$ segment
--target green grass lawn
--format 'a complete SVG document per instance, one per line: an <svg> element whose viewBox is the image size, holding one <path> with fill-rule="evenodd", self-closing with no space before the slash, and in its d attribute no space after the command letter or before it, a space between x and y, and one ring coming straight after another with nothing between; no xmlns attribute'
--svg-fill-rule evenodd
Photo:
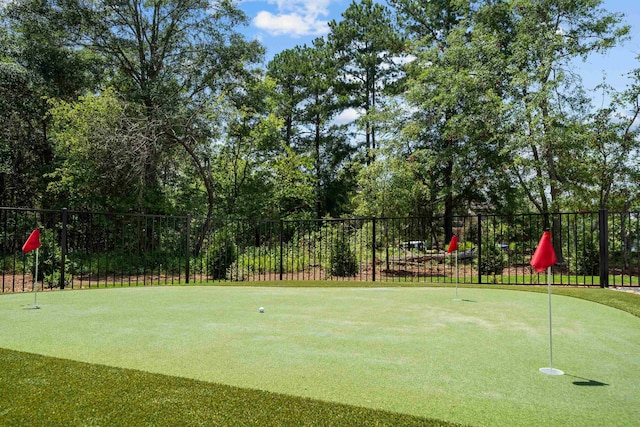
<svg viewBox="0 0 640 427"><path fill-rule="evenodd" d="M392 425L572 425L637 425L640 415L637 398L640 385L640 296L608 290L553 288L554 366L565 371L566 375L552 378L537 371L549 365L548 301L545 287L527 288L538 293L460 286L461 301L453 301L453 287L345 287L305 287L299 282L297 287L165 287L46 292L38 294L39 310L28 309L33 294L0 295L0 367L0 425L48 424L55 425Z"/></svg>

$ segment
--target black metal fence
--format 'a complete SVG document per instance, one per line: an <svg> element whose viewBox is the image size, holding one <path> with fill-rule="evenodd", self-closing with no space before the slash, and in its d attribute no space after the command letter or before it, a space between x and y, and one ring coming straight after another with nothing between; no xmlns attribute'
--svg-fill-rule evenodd
<svg viewBox="0 0 640 427"><path fill-rule="evenodd" d="M607 211L542 215L529 214L505 216L481 215L454 218L453 232L459 236L459 251L448 255L443 218L371 218L304 220L256 220L216 219L210 222L195 216L169 216L0 208L0 289L2 293L31 290L35 268L35 254L23 254L20 248L34 228L40 228L42 246L39 250L38 288L80 288L192 283L215 281L330 280L403 281L452 283L545 284L548 277L534 273L528 263L544 230L550 228L559 262L553 268L553 283L559 285L590 286L640 286L640 213L612 213Z"/></svg>

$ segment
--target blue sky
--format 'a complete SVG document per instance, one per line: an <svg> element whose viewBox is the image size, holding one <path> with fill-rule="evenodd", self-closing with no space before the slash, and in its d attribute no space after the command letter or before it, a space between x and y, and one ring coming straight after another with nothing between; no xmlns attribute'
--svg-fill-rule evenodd
<svg viewBox="0 0 640 427"><path fill-rule="evenodd" d="M260 40L267 50L267 60L283 50L304 44L310 44L313 39L328 33L328 22L334 19L338 21L352 0L239 0L239 6L249 17L252 23L244 32L250 37ZM640 53L640 0L605 0L602 5L607 10L626 14L625 22L631 26L631 39L604 55L594 55L585 62L580 61L576 65L588 90L602 81L603 72L607 74L607 81L619 90L623 89L628 80L624 75L640 65L636 58Z"/></svg>

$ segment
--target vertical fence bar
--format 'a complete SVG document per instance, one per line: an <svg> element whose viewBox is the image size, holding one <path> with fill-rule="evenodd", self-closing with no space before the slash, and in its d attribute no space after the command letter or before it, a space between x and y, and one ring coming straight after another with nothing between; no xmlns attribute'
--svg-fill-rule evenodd
<svg viewBox="0 0 640 427"><path fill-rule="evenodd" d="M640 239L638 236L638 232L640 229L640 215L635 214L635 225L631 237L631 253L629 256L630 259L629 266L632 267L629 271L630 276L634 273L631 272L634 271L633 266L634 260L636 267L640 264ZM640 283L638 283L638 277L636 277L636 281L634 282L633 278L629 277L629 282L633 285L640 286ZM634 258L633 254L634 250L636 252L636 256ZM633 220L633 218L630 219Z"/></svg>
<svg viewBox="0 0 640 427"><path fill-rule="evenodd" d="M284 246L283 242L284 238L284 234L283 236L284 230L284 223L282 219L281 219L279 223L280 224L279 243L279 280L282 282L283 278Z"/></svg>
<svg viewBox="0 0 640 427"><path fill-rule="evenodd" d="M372 281L375 282L376 280L376 266L377 268L376 261L376 217L373 217L372 220Z"/></svg>
<svg viewBox="0 0 640 427"><path fill-rule="evenodd" d="M191 243L191 224L192 218L191 214L188 214L186 220L186 232L185 253L186 257L185 268L185 283L188 284L190 283L190 265Z"/></svg>
<svg viewBox="0 0 640 427"><path fill-rule="evenodd" d="M122 234L121 226L120 228L119 224L121 223L121 215L113 215L112 219L113 223L110 239L114 241L108 246L108 251L114 251L118 252L118 259L120 259L121 251L121 246L118 245L117 236ZM123 276L123 272L122 267L123 261L117 261L111 266L112 272L113 282L114 288L118 281L118 274L120 277L120 287L122 287Z"/></svg>
<svg viewBox="0 0 640 427"><path fill-rule="evenodd" d="M631 215L628 211L623 214L623 223L621 255L622 269L621 268L622 276L622 280L624 285L625 275L628 275L629 285L633 285L631 269L629 269L630 265L630 252L629 237L631 230Z"/></svg>
<svg viewBox="0 0 640 427"><path fill-rule="evenodd" d="M609 253L608 242L609 238L608 233L608 212L605 208L604 209L599 210L599 230L600 276L600 287L605 288L609 286L609 277L608 273L609 265Z"/></svg>
<svg viewBox="0 0 640 427"><path fill-rule="evenodd" d="M0 251L0 260L2 263L2 268L0 268L0 272L2 276L2 283L1 287L0 292L5 293L5 271L7 270L7 266L5 264L7 261L7 256L9 252L7 249L8 246L7 231L8 226L7 221L8 212L3 209L0 209L0 215L2 218L3 227L1 231L2 237L2 251Z"/></svg>
<svg viewBox="0 0 640 427"><path fill-rule="evenodd" d="M480 266L482 261L482 214L478 214L478 225L477 229L478 234L477 239L478 239L477 244L478 249L477 251L478 263L477 261L478 269L477 273L478 275L478 283L482 285L482 275Z"/></svg>
<svg viewBox="0 0 640 427"><path fill-rule="evenodd" d="M59 285L60 289L64 289L65 285L66 262L67 248L67 234L68 216L68 212L67 208L63 208L61 212L62 220L62 224L60 240L61 252L60 268L60 272Z"/></svg>
<svg viewBox="0 0 640 427"><path fill-rule="evenodd" d="M597 229L599 233L599 224L600 219L594 215L590 215L589 239L593 240L593 234ZM590 267L591 285L595 285L595 279L596 273L593 267ZM583 238L584 243L583 244L583 253L586 249L586 238ZM599 279L599 272L598 277ZM598 233L598 239L599 235Z"/></svg>

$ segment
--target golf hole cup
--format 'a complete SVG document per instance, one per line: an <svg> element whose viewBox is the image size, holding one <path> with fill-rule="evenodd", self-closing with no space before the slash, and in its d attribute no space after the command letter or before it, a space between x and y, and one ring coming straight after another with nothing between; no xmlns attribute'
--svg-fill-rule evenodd
<svg viewBox="0 0 640 427"><path fill-rule="evenodd" d="M264 313L264 307L260 307L259 310L260 313Z"/></svg>

